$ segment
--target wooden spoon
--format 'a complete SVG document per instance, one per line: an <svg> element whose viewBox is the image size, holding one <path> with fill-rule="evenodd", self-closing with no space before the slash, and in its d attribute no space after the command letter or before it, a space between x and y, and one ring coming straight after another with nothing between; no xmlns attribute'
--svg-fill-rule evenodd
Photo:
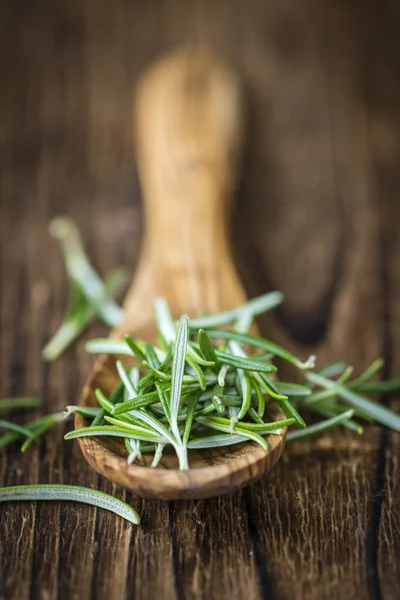
<svg viewBox="0 0 400 600"><path fill-rule="evenodd" d="M126 333L154 342L153 299L158 296L167 297L174 318L184 314L195 316L201 311L217 312L244 303L246 296L233 264L228 237L231 193L235 184L242 139L242 113L240 88L236 76L221 62L207 52L194 49L176 52L159 61L145 73L138 86L134 116L137 157L145 204L146 235L136 276L124 302L124 322L112 333L112 337L120 337ZM146 497L169 499L208 498L239 488L261 477L273 467L282 453L286 434L286 429L282 434L269 436L270 449L267 453L259 446L251 443L205 451L189 451L189 471L178 471L176 456L166 453L156 469L148 468L153 457L144 454L141 464L127 465L125 447L119 442L84 437L78 440L85 457L94 469L113 481ZM116 384L115 357L101 357L96 365L80 399L80 405L98 405L93 393L97 387L109 395ZM84 419L77 414L74 427L80 428L85 425ZM285 418L276 408L269 418Z"/></svg>

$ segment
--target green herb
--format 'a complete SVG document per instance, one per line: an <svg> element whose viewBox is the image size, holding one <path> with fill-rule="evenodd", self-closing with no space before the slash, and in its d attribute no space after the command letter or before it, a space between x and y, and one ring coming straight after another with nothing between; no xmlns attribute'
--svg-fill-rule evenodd
<svg viewBox="0 0 400 600"><path fill-rule="evenodd" d="M83 503L95 506L112 512L130 522L134 524L140 524L140 518L137 512L125 502L98 490L94 490L79 486L51 484L40 484L36 485L26 485L6 487L0 488L0 502L27 501L70 501Z"/></svg>
<svg viewBox="0 0 400 600"><path fill-rule="evenodd" d="M14 398L8 398L0 399L0 410L6 410L11 409L13 410L19 408L28 408L41 407L42 403L41 399L33 397L16 397Z"/></svg>
<svg viewBox="0 0 400 600"><path fill-rule="evenodd" d="M49 228L51 235L60 242L70 287L67 310L60 328L43 349L42 354L45 359L50 361L57 359L98 315L108 326L114 326L122 320L123 311L111 297L127 284L128 274L126 270L119 268L111 272L103 281L89 262L83 247L77 226L69 219L62 216L51 221Z"/></svg>
<svg viewBox="0 0 400 600"><path fill-rule="evenodd" d="M143 452L154 452L152 467L157 465L166 447L172 447L177 455L181 470L188 468L188 448L210 448L252 441L267 449L268 443L264 436L279 434L283 428L295 426L300 430L288 433L288 440L325 432L330 427L339 425L358 432L363 431L357 419L376 421L400 430L400 417L384 407L363 397L363 393L391 393L400 390L400 381L370 382L383 363L377 360L359 377L351 381L353 368L342 362L324 366L314 373L315 356L303 361L279 345L248 333L255 315L275 301L277 297L267 295L228 312L187 320L184 316L178 323L173 319L165 299L156 299L155 312L160 347L126 336L124 340L95 340L86 345L89 351L134 355L140 363L133 373L117 360L117 368L123 393L116 388L109 400L99 391L95 392L101 411L94 417L92 426L67 434L66 439L89 435L123 437L129 454L127 462L132 463ZM279 382L272 378L277 369L273 363L276 356L297 367L301 382ZM264 419L272 404L278 405L287 418L275 422ZM320 422L307 427L302 414L307 409L322 418ZM245 349L248 345L257 347L258 353L249 356ZM232 329L215 329L233 323Z"/></svg>

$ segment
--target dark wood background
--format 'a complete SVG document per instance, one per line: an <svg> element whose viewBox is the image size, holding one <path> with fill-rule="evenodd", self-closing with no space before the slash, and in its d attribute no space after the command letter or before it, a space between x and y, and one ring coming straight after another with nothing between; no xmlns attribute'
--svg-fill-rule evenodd
<svg viewBox="0 0 400 600"><path fill-rule="evenodd" d="M142 230L139 192L132 149L131 121L132 95L138 73L158 54L184 41L206 41L232 62L244 77L249 103L248 142L242 180L235 210L234 234L236 259L250 295L278 288L286 294L285 307L261 323L264 332L303 355L315 350L321 360L344 358L360 368L379 355L386 356L386 375L400 375L400 4L394 0L256 0L252 1L116 0L3 1L0 5L1 299L1 396L39 394L52 412L74 402L92 363L80 343L53 365L43 364L39 352L59 323L66 303L66 282L59 250L46 231L50 218L64 212L80 224L91 257L101 273L124 263L134 268ZM175 503L144 501L125 495L141 513L143 525L136 529L109 514L88 507L64 504L0 506L0 600L51 599L274 599L398 599L400 591L400 435L369 426L362 438L341 430L323 438L292 445L270 477L232 496L203 502ZM124 492L98 477L85 463L75 442L64 442L60 427L23 456L15 446L0 454L0 484L60 482L89 485L125 497ZM94 326L87 336L105 333L101 326Z"/></svg>

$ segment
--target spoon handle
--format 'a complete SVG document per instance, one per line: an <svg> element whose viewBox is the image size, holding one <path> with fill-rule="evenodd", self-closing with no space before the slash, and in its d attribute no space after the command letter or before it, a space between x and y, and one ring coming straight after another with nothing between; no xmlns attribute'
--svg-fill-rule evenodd
<svg viewBox="0 0 400 600"><path fill-rule="evenodd" d="M175 52L162 59L146 72L139 83L136 97L134 122L137 159L144 199L146 224L146 242L152 263L166 270L214 272L217 266L231 261L228 239L229 221L229 200L236 181L237 164L242 140L242 116L240 87L236 76L225 64L205 50L194 49Z"/></svg>

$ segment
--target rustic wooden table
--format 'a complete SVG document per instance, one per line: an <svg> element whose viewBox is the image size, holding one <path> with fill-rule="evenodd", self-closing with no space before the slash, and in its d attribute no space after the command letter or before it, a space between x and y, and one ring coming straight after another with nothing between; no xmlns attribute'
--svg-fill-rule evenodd
<svg viewBox="0 0 400 600"><path fill-rule="evenodd" d="M59 250L46 232L50 218L64 212L80 223L90 254L101 273L119 264L135 265L142 230L140 204L132 150L131 118L132 94L139 71L155 56L179 43L198 40L210 43L242 73L249 95L249 132L244 172L235 212L235 255L250 295L276 288L285 292L286 304L276 315L261 322L262 331L304 356L314 350L321 360L343 358L360 367L380 354L387 358L386 376L400 374L400 8L395 2L307 0L301 2L183 1L72 0L23 2L0 4L1 296L1 396L37 394L45 399L47 411L61 410L76 399L91 363L80 343L55 364L43 364L39 352L60 321L66 303L66 282ZM369 426L362 438L341 429L324 438L292 445L270 477L240 492L211 501L176 503L145 501L125 495L142 514L143 526L135 529L108 513L73 504L2 505L0 515L0 599L191 599L398 599L400 586L400 436ZM0 484L60 482L89 485L124 497L124 492L97 476L85 463L75 442L64 442L60 427L24 456L14 447L0 454ZM105 332L97 325L87 336Z"/></svg>

